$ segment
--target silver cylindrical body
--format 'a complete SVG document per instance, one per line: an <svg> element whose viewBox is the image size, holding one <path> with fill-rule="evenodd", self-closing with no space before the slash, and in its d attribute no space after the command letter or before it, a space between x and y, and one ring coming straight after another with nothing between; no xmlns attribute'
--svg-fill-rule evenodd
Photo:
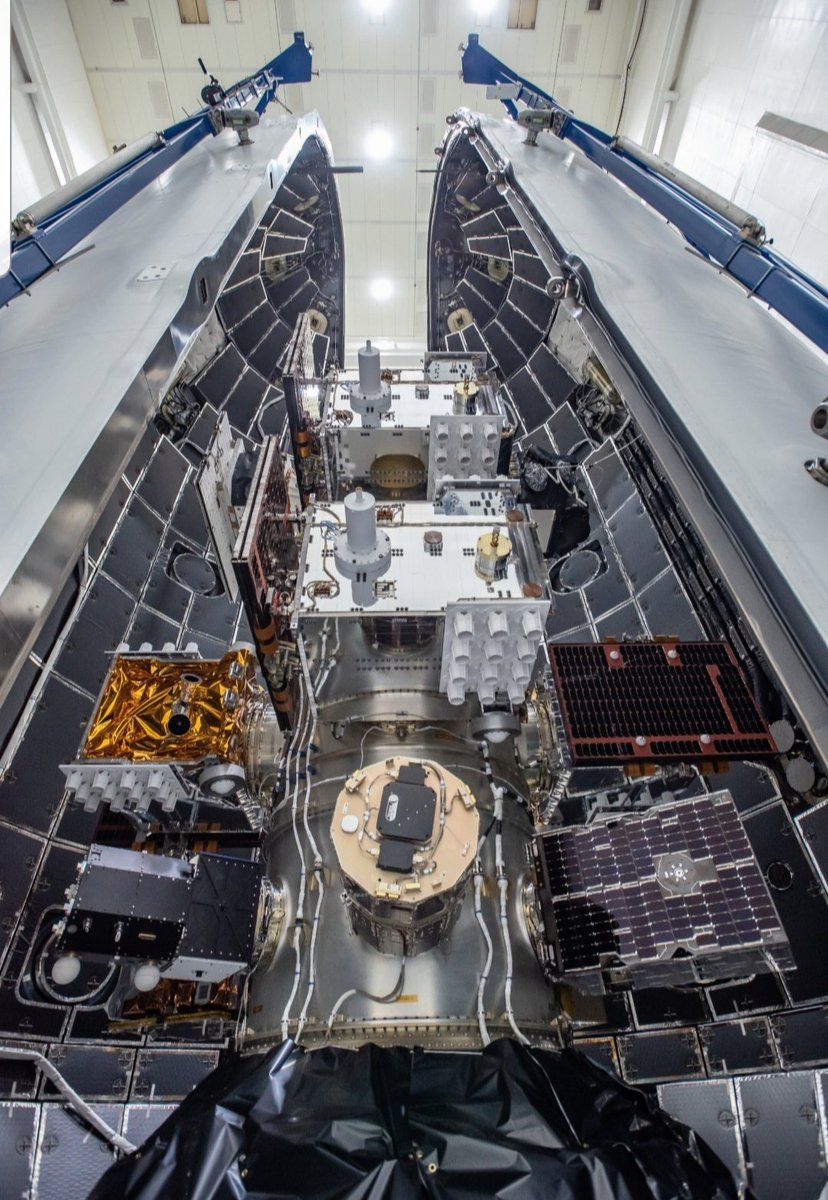
<svg viewBox="0 0 828 1200"><path fill-rule="evenodd" d="M377 540L376 533L376 505L374 497L369 493L358 489L346 497L344 503L346 518L346 528L348 545L351 551L358 554L369 553L375 549Z"/></svg>
<svg viewBox="0 0 828 1200"><path fill-rule="evenodd" d="M614 139L613 146L623 151L626 155L666 178L699 200L708 207L735 225L743 234L761 242L765 236L765 230L758 218L697 180L681 171L672 164L652 153L625 136L619 136Z"/></svg>
<svg viewBox="0 0 828 1200"><path fill-rule="evenodd" d="M373 396L381 394L381 368L379 351L367 340L365 346L358 350L359 385L362 395Z"/></svg>
<svg viewBox="0 0 828 1200"><path fill-rule="evenodd" d="M156 132L146 135L103 160L41 199L28 206L13 219L12 226L16 233L25 233L38 226L46 219L95 186L112 173L122 168L163 143L162 135Z"/></svg>

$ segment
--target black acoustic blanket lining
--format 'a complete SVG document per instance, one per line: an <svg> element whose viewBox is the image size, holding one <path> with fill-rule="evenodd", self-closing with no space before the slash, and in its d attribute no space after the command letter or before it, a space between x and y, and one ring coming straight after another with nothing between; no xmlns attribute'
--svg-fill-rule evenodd
<svg viewBox="0 0 828 1200"><path fill-rule="evenodd" d="M542 1052L503 1038L478 1053L440 1053L366 1045L356 1050L328 1047L305 1052L289 1041L262 1055L234 1059L209 1075L137 1152L117 1162L98 1183L90 1200L159 1200L209 1197L213 1200L311 1197L315 1200L408 1200L417 1197L468 1200L496 1197L525 1200L735 1200L737 1193L728 1171L697 1136L655 1108L646 1095L623 1084L575 1051Z"/></svg>

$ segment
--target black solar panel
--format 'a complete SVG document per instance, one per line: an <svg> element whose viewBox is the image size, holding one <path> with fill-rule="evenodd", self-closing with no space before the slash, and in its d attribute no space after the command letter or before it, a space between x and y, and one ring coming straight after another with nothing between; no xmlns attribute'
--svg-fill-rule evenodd
<svg viewBox="0 0 828 1200"><path fill-rule="evenodd" d="M482 332L489 350L505 378L509 377L517 371L525 360L525 356L510 338L500 324L496 321L492 321L483 327Z"/></svg>
<svg viewBox="0 0 828 1200"><path fill-rule="evenodd" d="M488 256L502 260L510 260L510 244L506 233L498 235L475 236L467 238L467 248L470 254Z"/></svg>
<svg viewBox="0 0 828 1200"><path fill-rule="evenodd" d="M487 347L476 325L472 324L464 329L462 333L462 337L465 347L469 351L473 351L486 352Z"/></svg>
<svg viewBox="0 0 828 1200"><path fill-rule="evenodd" d="M724 792L658 808L644 816L603 824L561 828L539 838L540 863L553 921L552 937L562 972L593 971L616 965L634 967L668 963L675 955L683 965L689 957L758 951L783 964L789 960L788 942L731 796Z"/></svg>
<svg viewBox="0 0 828 1200"><path fill-rule="evenodd" d="M530 282L540 289L544 289L549 279L549 272L536 254L518 250L513 253L515 277Z"/></svg>
<svg viewBox="0 0 828 1200"><path fill-rule="evenodd" d="M276 213L269 225L269 232L273 234L281 234L306 239L312 235L314 228L312 224L281 208Z"/></svg>
<svg viewBox="0 0 828 1200"><path fill-rule="evenodd" d="M497 211L491 210L474 217L463 223L463 231L466 238L503 234L504 226Z"/></svg>
<svg viewBox="0 0 828 1200"><path fill-rule="evenodd" d="M495 309L484 296L465 279L457 285L457 293L462 302L470 311L475 321L481 324L486 324L494 317Z"/></svg>
<svg viewBox="0 0 828 1200"><path fill-rule="evenodd" d="M576 385L565 369L544 344L540 344L535 351L529 361L529 367L548 397L551 408L556 408L565 401Z"/></svg>

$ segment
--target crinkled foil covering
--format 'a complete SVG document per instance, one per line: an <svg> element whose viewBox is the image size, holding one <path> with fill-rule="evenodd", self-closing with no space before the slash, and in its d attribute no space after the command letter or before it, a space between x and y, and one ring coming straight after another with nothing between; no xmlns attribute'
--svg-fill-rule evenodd
<svg viewBox="0 0 828 1200"><path fill-rule="evenodd" d="M228 653L218 660L171 661L154 657L116 657L81 754L84 759L113 759L131 761L200 761L209 755L224 761L238 763L242 757L244 724L250 699L259 691L254 679L255 669L252 651L242 649ZM184 735L176 736L167 733L167 725L173 706L180 698L185 687L189 689L187 711L192 725ZM228 690L237 692L240 700L232 710L224 707L223 698ZM235 663L240 665L243 673L237 680L230 673ZM198 675L199 683L186 683L185 675Z"/></svg>
<svg viewBox="0 0 828 1200"><path fill-rule="evenodd" d="M737 1188L724 1165L692 1131L661 1112L644 1095L615 1079L574 1050L543 1052L503 1038L476 1054L442 1053L366 1045L356 1051L333 1046L305 1052L288 1040L264 1055L233 1059L205 1079L137 1152L117 1162L95 1187L89 1200L202 1200L311 1200L492 1200L726 1200L736 1200Z"/></svg>

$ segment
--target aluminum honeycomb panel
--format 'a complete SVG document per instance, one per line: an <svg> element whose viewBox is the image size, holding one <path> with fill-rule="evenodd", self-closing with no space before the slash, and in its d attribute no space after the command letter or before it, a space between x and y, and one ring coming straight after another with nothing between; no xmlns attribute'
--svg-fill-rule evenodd
<svg viewBox="0 0 828 1200"><path fill-rule="evenodd" d="M703 629L675 572L671 569L647 585L638 594L637 603L650 628L657 628L660 634L690 641L703 637Z"/></svg>
<svg viewBox="0 0 828 1200"><path fill-rule="evenodd" d="M125 1099L129 1088L135 1054L131 1049L63 1044L51 1047L47 1056L73 1089L86 1100L106 1100ZM56 1097L60 1094L48 1079L44 1084L43 1098Z"/></svg>
<svg viewBox="0 0 828 1200"><path fill-rule="evenodd" d="M797 969L786 974L786 984L794 1002L821 1000L828 996L828 956L823 952L828 940L828 901L799 839L792 818L782 801L745 816L744 825L762 870L766 871L772 862L781 861L789 867L792 873L791 887L774 893L774 902L788 936Z"/></svg>
<svg viewBox="0 0 828 1200"><path fill-rule="evenodd" d="M547 425L555 450L562 454L572 454L576 449L580 450L580 460L584 460L591 452L593 447L587 436L585 428L569 403L562 403L555 410Z"/></svg>
<svg viewBox="0 0 828 1200"><path fill-rule="evenodd" d="M6 819L39 832L45 832L49 827L63 797L64 781L58 765L75 757L86 724L92 713L93 701L53 676L47 682L20 747L12 762L12 767L0 784L0 806Z"/></svg>
<svg viewBox="0 0 828 1200"><path fill-rule="evenodd" d="M805 1009L791 1009L771 1017L771 1026L781 1062L784 1068L812 1066L828 1062L828 1009L822 1007Z"/></svg>
<svg viewBox="0 0 828 1200"><path fill-rule="evenodd" d="M622 1075L627 1082L638 1084L703 1077L705 1072L700 1049L695 1031L691 1028L678 1029L618 1036L617 1043Z"/></svg>
<svg viewBox="0 0 828 1200"><path fill-rule="evenodd" d="M155 650L161 649L166 642L175 644L180 634L180 626L163 616L154 612L140 604L135 611L133 620L125 639L132 650L138 650L142 644L148 643Z"/></svg>
<svg viewBox="0 0 828 1200"><path fill-rule="evenodd" d="M764 1017L754 1017L704 1026L698 1031L710 1075L731 1075L773 1070L778 1066L777 1058L768 1020Z"/></svg>
<svg viewBox="0 0 828 1200"><path fill-rule="evenodd" d="M620 1077L620 1070L614 1037L584 1037L575 1039L573 1044L575 1049L586 1056L591 1062L615 1075Z"/></svg>
<svg viewBox="0 0 828 1200"><path fill-rule="evenodd" d="M218 1065L219 1051L204 1050L154 1050L146 1049L138 1053L130 1098L132 1102L142 1100L152 1102L158 1101L181 1100L211 1071Z"/></svg>
<svg viewBox="0 0 828 1200"><path fill-rule="evenodd" d="M276 322L276 314L268 301L264 301L260 306L242 320L233 330L231 335L238 348L246 358L250 354L266 335Z"/></svg>
<svg viewBox="0 0 828 1200"><path fill-rule="evenodd" d="M720 1019L725 1017L777 1009L785 1007L786 999L779 976L775 974L756 975L750 981L741 981L728 986L711 988L707 990L708 1001L714 1018Z"/></svg>
<svg viewBox="0 0 828 1200"><path fill-rule="evenodd" d="M594 451L584 459L584 468L588 473L589 481L599 507L604 514L611 515L615 513L636 494L635 485L615 446L608 447L606 443Z"/></svg>
<svg viewBox="0 0 828 1200"><path fill-rule="evenodd" d="M199 634L204 634L226 644L232 641L233 632L237 621L240 605L225 595L214 597L194 595L188 618L188 626Z"/></svg>
<svg viewBox="0 0 828 1200"><path fill-rule="evenodd" d="M111 654L122 640L133 610L134 601L105 576L98 575L93 581L86 598L66 638L63 649L55 665L56 673L94 695L98 693L111 665Z"/></svg>
<svg viewBox="0 0 828 1200"><path fill-rule="evenodd" d="M640 590L666 570L670 564L659 537L639 497L630 497L607 521L607 527L618 555L624 565L631 583L635 590Z"/></svg>
<svg viewBox="0 0 828 1200"><path fill-rule="evenodd" d="M3 1195L10 1200L22 1200L25 1196L34 1199L29 1189L35 1162L35 1151L40 1111L38 1106L31 1104L12 1103L0 1105L0 1167Z"/></svg>
<svg viewBox="0 0 828 1200"><path fill-rule="evenodd" d="M737 1079L736 1089L749 1169L749 1181L757 1200L817 1200L826 1184L826 1177L815 1080L811 1072L753 1076Z"/></svg>
<svg viewBox="0 0 828 1200"><path fill-rule="evenodd" d="M88 539L87 548L93 561L97 561L108 542L111 535L129 501L131 493L128 483L121 477L95 525Z"/></svg>
<svg viewBox="0 0 828 1200"><path fill-rule="evenodd" d="M172 529L192 545L201 548L208 545L209 535L199 503L195 485L190 479L185 486L179 497L179 501L176 505L172 520Z"/></svg>
<svg viewBox="0 0 828 1200"><path fill-rule="evenodd" d="M523 280L534 285L537 289L544 290L550 277L549 272L537 255L533 253L528 253L524 250L515 249L512 256L515 279Z"/></svg>
<svg viewBox="0 0 828 1200"><path fill-rule="evenodd" d="M548 398L530 371L525 366L510 378L508 387L513 403L519 414L528 433L533 432L551 416L552 411Z"/></svg>
<svg viewBox="0 0 828 1200"><path fill-rule="evenodd" d="M37 1147L34 1174L36 1200L67 1200L71 1198L87 1196L104 1172L115 1160L115 1153L106 1141L97 1134L91 1134L87 1126L60 1104L44 1104ZM123 1107L116 1105L93 1105L94 1110L113 1128L119 1131Z"/></svg>
<svg viewBox="0 0 828 1200"><path fill-rule="evenodd" d="M34 1100L40 1083L40 1076L35 1062L23 1060L0 1058L0 1098L15 1101L30 1099ZM28 1043L28 1047L42 1053L43 1047L36 1043Z"/></svg>
<svg viewBox="0 0 828 1200"><path fill-rule="evenodd" d="M523 364L525 360L525 355L510 337L508 332L498 320L494 319L483 325L481 331L488 348L504 379L509 379Z"/></svg>
<svg viewBox="0 0 828 1200"><path fill-rule="evenodd" d="M143 597L144 605L161 614L174 624L179 625L185 620L192 597L192 592L173 578L169 569L170 553L177 539L174 534L168 540L168 545L159 553L149 577Z"/></svg>
<svg viewBox="0 0 828 1200"><path fill-rule="evenodd" d="M178 496L190 468L187 460L168 438L162 437L142 479L138 485L137 494L165 521L171 516Z"/></svg>
<svg viewBox="0 0 828 1200"><path fill-rule="evenodd" d="M140 595L164 531L164 522L138 497L134 495L103 561L103 571L135 598Z"/></svg>
<svg viewBox="0 0 828 1200"><path fill-rule="evenodd" d="M733 1085L730 1081L709 1080L681 1083L668 1083L658 1087L658 1102L670 1115L696 1132L718 1156L727 1167L736 1181L743 1186L746 1182L746 1169Z"/></svg>
<svg viewBox="0 0 828 1200"><path fill-rule="evenodd" d="M262 278L258 277L226 291L219 297L216 308L223 325L231 333L247 317L265 301L265 290Z"/></svg>
<svg viewBox="0 0 828 1200"><path fill-rule="evenodd" d="M235 386L227 402L225 410L232 425L242 433L246 433L267 392L267 381L254 370L248 368Z"/></svg>
<svg viewBox="0 0 828 1200"><path fill-rule="evenodd" d="M612 638L646 638L650 632L643 622L637 605L633 600L594 620L594 624L596 636L601 639Z"/></svg>
<svg viewBox="0 0 828 1200"><path fill-rule="evenodd" d="M797 825L807 850L816 868L824 887L828 888L828 801L824 801L809 809L797 818Z"/></svg>
<svg viewBox="0 0 828 1200"><path fill-rule="evenodd" d="M636 1026L640 1028L646 1027L699 1024L705 1021L708 1016L704 996L701 991L689 988L660 988L636 989L629 995Z"/></svg>
<svg viewBox="0 0 828 1200"><path fill-rule="evenodd" d="M128 1104L125 1109L123 1131L123 1135L136 1146L140 1147L176 1109L176 1104L151 1103Z"/></svg>
<svg viewBox="0 0 828 1200"><path fill-rule="evenodd" d="M3 847L0 862L0 940L4 946L23 907L37 868L37 864L43 849L43 840L22 830L3 824L0 828L0 843ZM0 787L0 801L4 794Z"/></svg>

